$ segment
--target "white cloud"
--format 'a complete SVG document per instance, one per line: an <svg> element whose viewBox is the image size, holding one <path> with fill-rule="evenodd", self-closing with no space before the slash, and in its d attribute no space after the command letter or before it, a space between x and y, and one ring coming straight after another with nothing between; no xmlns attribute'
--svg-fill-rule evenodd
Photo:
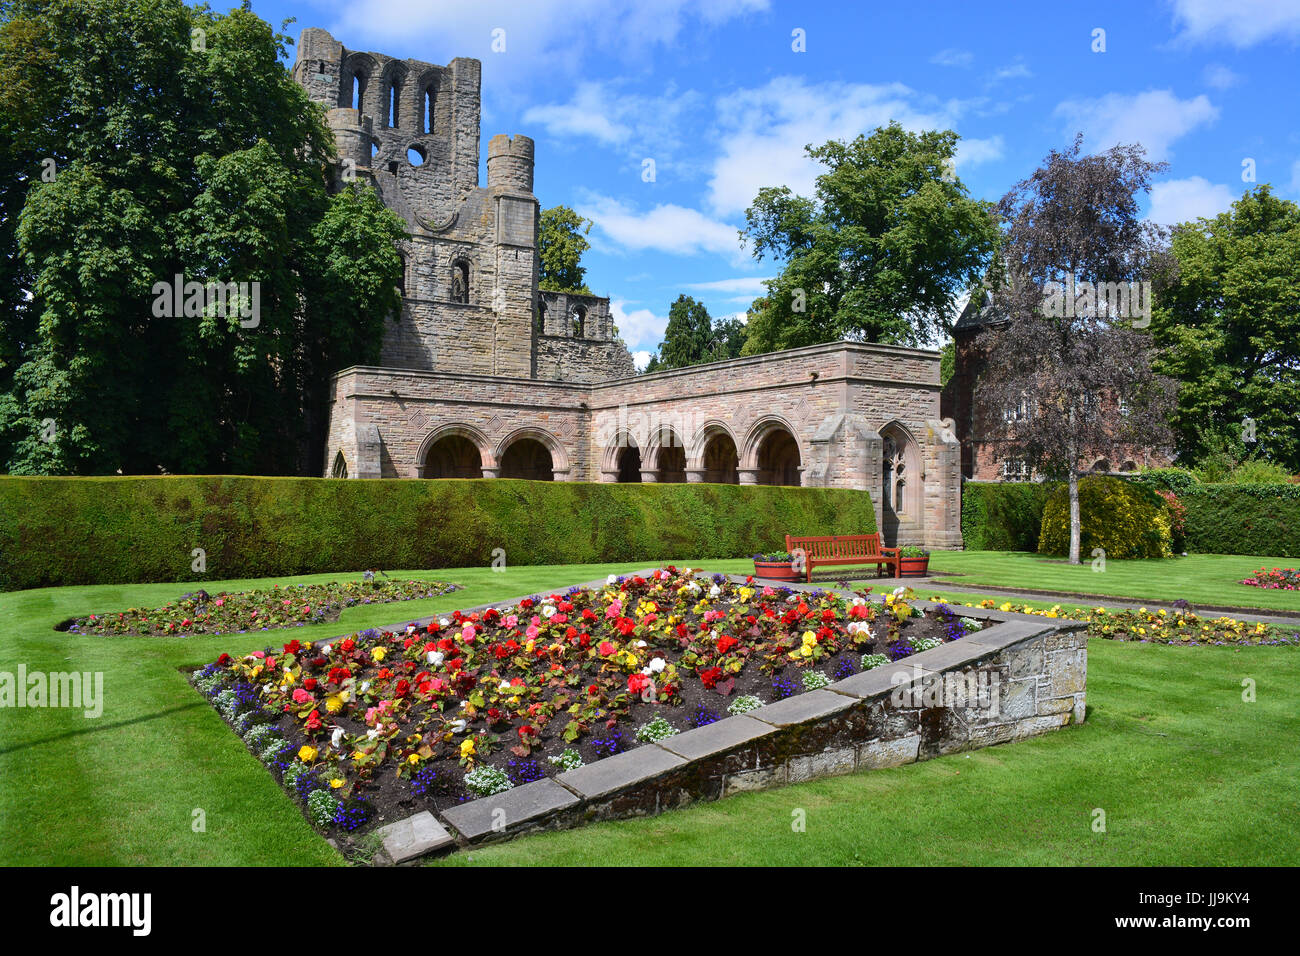
<svg viewBox="0 0 1300 956"><path fill-rule="evenodd" d="M526 124L542 124L552 136L588 136L605 145L622 143L631 136L632 130L620 120L619 115L625 112L621 105L609 100L603 87L596 83L584 83L579 86L568 104L551 104L533 107L525 112L521 120Z"/></svg>
<svg viewBox="0 0 1300 956"><path fill-rule="evenodd" d="M902 84L809 83L802 77L777 77L761 88L742 89L720 98L717 103L720 151L713 163L708 200L715 214L726 217L746 209L763 186L786 185L799 194L812 195L816 175L824 169L805 156L805 145L821 145L831 139L851 139L895 120L911 131L952 128L964 105L958 102L932 103Z"/></svg>
<svg viewBox="0 0 1300 956"><path fill-rule="evenodd" d="M512 0L359 0L344 7L329 29L349 49L378 49L398 55L412 55L426 59L440 57L439 63L458 55L483 58L485 71L574 73L587 55L614 55L624 59L640 56L655 47L672 45L684 31L695 25L714 26L770 8L769 0ZM493 51L493 30L504 30L505 52Z"/></svg>
<svg viewBox="0 0 1300 956"><path fill-rule="evenodd" d="M1099 98L1063 101L1054 112L1066 121L1065 134L1071 137L1076 130L1083 130L1089 150L1104 150L1118 144L1142 143L1150 159L1158 161L1166 158L1172 143L1200 125L1211 123L1218 117L1219 111L1204 94L1183 101L1168 90L1150 90L1134 95L1111 93Z"/></svg>
<svg viewBox="0 0 1300 956"><path fill-rule="evenodd" d="M953 67L968 67L973 61L973 54L969 51L954 49L945 49L935 54L930 58L930 62L937 65Z"/></svg>
<svg viewBox="0 0 1300 956"><path fill-rule="evenodd" d="M1209 218L1227 210L1238 197L1227 185L1213 184L1198 175L1183 179L1171 180L1153 184L1150 196L1151 204L1147 219L1162 225L1173 225L1203 217Z"/></svg>
<svg viewBox="0 0 1300 956"><path fill-rule="evenodd" d="M636 210L621 201L608 197L596 196L578 206L579 214L593 221L601 232L617 245L628 251L653 250L681 255L692 255L702 252L719 254L736 261L743 261L737 228L706 216L697 210L673 204L660 204L644 212Z"/></svg>
<svg viewBox="0 0 1300 956"><path fill-rule="evenodd" d="M1240 49L1274 38L1300 40L1300 5L1292 0L1172 0L1175 24L1182 30L1174 40L1186 43L1228 43Z"/></svg>
<svg viewBox="0 0 1300 956"><path fill-rule="evenodd" d="M634 353L634 359L640 354L645 354L645 362L649 357L649 351L656 349L663 338L668 319L667 315L660 316L648 309L627 309L630 304L627 300L613 299L610 304L610 315L622 339ZM644 367L644 362L638 361L638 368Z"/></svg>
<svg viewBox="0 0 1300 956"><path fill-rule="evenodd" d="M697 291L740 294L747 294L750 298L766 293L766 288L764 284L770 277L737 277L727 279L687 284L686 288Z"/></svg>
<svg viewBox="0 0 1300 956"><path fill-rule="evenodd" d="M644 371L649 362L651 356L651 352L646 350L639 350L632 353L635 368L639 371Z"/></svg>
<svg viewBox="0 0 1300 956"><path fill-rule="evenodd" d="M994 82L1010 79L1023 79L1032 78L1034 74L1023 62L1017 62L998 69L994 72L993 77Z"/></svg>
<svg viewBox="0 0 1300 956"><path fill-rule="evenodd" d="M1227 89L1240 83L1241 77L1226 67L1220 64L1211 64L1206 66L1202 73L1203 81L1210 87L1221 90Z"/></svg>
<svg viewBox="0 0 1300 956"><path fill-rule="evenodd" d="M977 138L960 140L957 145L954 165L958 168L967 167L1001 159L1004 155L1004 140L1000 134L989 138L981 139Z"/></svg>

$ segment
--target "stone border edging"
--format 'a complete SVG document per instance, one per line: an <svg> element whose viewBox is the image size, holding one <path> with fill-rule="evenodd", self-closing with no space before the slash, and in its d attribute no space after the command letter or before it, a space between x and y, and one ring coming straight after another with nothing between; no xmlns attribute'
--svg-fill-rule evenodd
<svg viewBox="0 0 1300 956"><path fill-rule="evenodd" d="M857 770L883 768L1040 734L1085 718L1087 623L979 608L970 610L998 624L891 664L858 673L817 690L805 692L518 787L440 811L449 833L426 810L377 830L393 863L408 862L428 854L510 839L529 832L576 827L592 821L650 815L695 802ZM923 706L925 691L959 675L969 688L981 670L999 674L999 705L992 707ZM854 597L854 591L758 579L754 584ZM532 594L460 610L466 613L515 604ZM608 578L546 592L561 593L573 587L604 587ZM915 599L911 605L929 610L941 603ZM744 584L748 575L724 574L730 582ZM1007 707L1001 706L1001 681L1008 683ZM617 576L649 576L655 568ZM698 570L695 577L712 578L714 573ZM884 596L872 594L867 599L883 603Z"/></svg>

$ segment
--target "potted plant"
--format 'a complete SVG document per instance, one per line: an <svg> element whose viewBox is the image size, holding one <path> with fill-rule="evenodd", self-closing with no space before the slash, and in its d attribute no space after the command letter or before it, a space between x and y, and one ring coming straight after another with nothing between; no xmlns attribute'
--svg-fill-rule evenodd
<svg viewBox="0 0 1300 956"><path fill-rule="evenodd" d="M795 569L793 557L788 551L769 554L754 554L755 577L783 581L799 581L801 576L800 572Z"/></svg>
<svg viewBox="0 0 1300 956"><path fill-rule="evenodd" d="M917 546L904 546L899 549L900 560L899 573L901 577L913 576L918 577L927 575L929 551Z"/></svg>

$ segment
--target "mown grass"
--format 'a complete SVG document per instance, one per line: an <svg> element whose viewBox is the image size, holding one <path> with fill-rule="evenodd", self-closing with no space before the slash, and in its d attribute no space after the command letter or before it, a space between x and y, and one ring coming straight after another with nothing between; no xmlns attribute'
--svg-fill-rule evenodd
<svg viewBox="0 0 1300 956"><path fill-rule="evenodd" d="M1273 557L1199 554L1156 560L1106 560L1104 571L1094 571L1090 557L1077 566L1033 553L978 551L963 552L935 551L930 556L930 572L933 577L943 578L961 586L988 585L1116 596L1140 600L1169 602L1181 598L1195 604L1212 604L1300 612L1300 591L1270 590L1237 583L1262 567L1296 567L1296 560Z"/></svg>
<svg viewBox="0 0 1300 956"><path fill-rule="evenodd" d="M1294 781L1300 773L1300 753L1292 744L1300 727L1300 656L1291 648L1170 648L1090 641L1089 720L1043 738L908 766L747 795L650 819L616 822L453 855L439 865L516 864L1056 863L1297 864L1300 854L1290 822L1300 808ZM55 623L87 611L163 603L191 587L183 584L58 588L0 594L0 671L103 671L105 714L95 721L69 710L0 710L0 864L337 865L344 861L307 824L297 807L185 679L183 669L295 637L308 640L576 583L638 566L587 565L409 573L463 583L466 590L429 600L348 609L337 623L257 634L193 638L77 637L52 630ZM207 590L346 578L343 574L210 583ZM709 569L738 572L750 565L743 561L707 561ZM1256 680L1257 701L1243 703L1241 681ZM1095 807L1107 813L1106 833L1091 830ZM795 810L806 811L806 831L792 830ZM192 827L197 808L205 812L205 833Z"/></svg>

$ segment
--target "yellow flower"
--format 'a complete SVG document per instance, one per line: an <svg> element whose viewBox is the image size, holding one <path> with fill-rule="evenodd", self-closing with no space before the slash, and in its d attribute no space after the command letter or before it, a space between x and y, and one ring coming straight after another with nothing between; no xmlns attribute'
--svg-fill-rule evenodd
<svg viewBox="0 0 1300 956"><path fill-rule="evenodd" d="M327 697L325 702L327 711L332 714L341 711L343 704L342 694L336 694Z"/></svg>
<svg viewBox="0 0 1300 956"><path fill-rule="evenodd" d="M471 737L463 741L460 748L460 754L463 759L475 753L475 740Z"/></svg>
<svg viewBox="0 0 1300 956"><path fill-rule="evenodd" d="M813 646L817 643L817 639L816 635L813 631L809 630L802 635L802 643L805 648Z"/></svg>
<svg viewBox="0 0 1300 956"><path fill-rule="evenodd" d="M418 764L420 760L420 756L416 753L413 753L407 758L407 762L412 765Z"/></svg>
<svg viewBox="0 0 1300 956"><path fill-rule="evenodd" d="M999 609L1004 612L1012 612L1012 604L1009 602L1004 602Z"/></svg>
<svg viewBox="0 0 1300 956"><path fill-rule="evenodd" d="M318 752L314 746L308 745L304 745L299 750L297 755L300 760L305 763L309 763L315 760Z"/></svg>
<svg viewBox="0 0 1300 956"><path fill-rule="evenodd" d="M374 647L371 652L372 659L377 663L382 661L386 655L387 651L385 647Z"/></svg>
<svg viewBox="0 0 1300 956"><path fill-rule="evenodd" d="M342 778L334 778L329 781L330 788L337 789L343 786L345 782Z"/></svg>

